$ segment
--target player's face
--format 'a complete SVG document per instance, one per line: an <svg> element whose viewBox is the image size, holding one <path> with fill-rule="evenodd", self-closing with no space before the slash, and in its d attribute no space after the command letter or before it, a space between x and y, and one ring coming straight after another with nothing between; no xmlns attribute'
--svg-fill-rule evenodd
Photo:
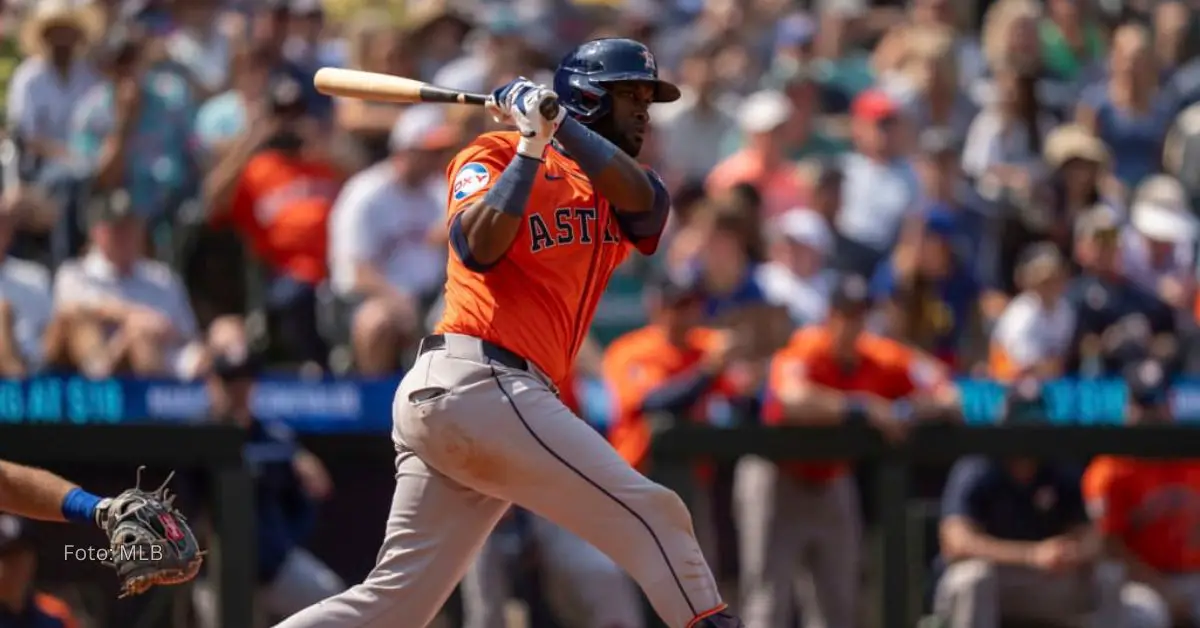
<svg viewBox="0 0 1200 628"><path fill-rule="evenodd" d="M613 101L613 107L611 113L595 123L594 130L611 141L628 154L636 157L640 152L649 129L649 107L653 102L655 90L653 84L645 82L620 82L609 85L609 92Z"/></svg>

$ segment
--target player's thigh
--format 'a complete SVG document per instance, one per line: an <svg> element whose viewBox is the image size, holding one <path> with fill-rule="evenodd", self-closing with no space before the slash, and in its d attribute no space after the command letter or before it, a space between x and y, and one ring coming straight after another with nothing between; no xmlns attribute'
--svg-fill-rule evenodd
<svg viewBox="0 0 1200 628"><path fill-rule="evenodd" d="M337 594L345 589L345 584L337 574L318 558L303 548L296 548L289 552L276 577L262 592L262 601L267 611L281 617L287 617L310 605Z"/></svg>

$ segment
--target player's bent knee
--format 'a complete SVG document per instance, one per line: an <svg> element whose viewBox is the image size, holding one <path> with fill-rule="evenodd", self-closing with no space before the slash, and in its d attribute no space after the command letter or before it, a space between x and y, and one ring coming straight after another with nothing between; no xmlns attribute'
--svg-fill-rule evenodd
<svg viewBox="0 0 1200 628"><path fill-rule="evenodd" d="M685 502L675 491L655 483L651 483L646 493L647 505L647 513L654 513L665 520L664 523L674 528L687 530L691 535L695 536L692 518Z"/></svg>
<svg viewBox="0 0 1200 628"><path fill-rule="evenodd" d="M974 592L996 586L996 572L995 567L992 563L982 560L966 560L952 564L948 567L942 579L943 586L953 592Z"/></svg>

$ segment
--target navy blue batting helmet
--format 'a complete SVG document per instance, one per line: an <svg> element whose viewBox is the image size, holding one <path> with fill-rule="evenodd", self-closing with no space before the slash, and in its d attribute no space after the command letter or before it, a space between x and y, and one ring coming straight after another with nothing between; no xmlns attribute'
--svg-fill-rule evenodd
<svg viewBox="0 0 1200 628"><path fill-rule="evenodd" d="M566 55L560 63L554 75L554 89L562 106L574 117L584 123L592 122L611 110L612 100L607 88L610 83L629 81L653 82L655 89L654 102L671 102L680 98L680 90L674 85L659 78L657 64L654 57L646 46L631 39L617 38L603 38L584 43Z"/></svg>

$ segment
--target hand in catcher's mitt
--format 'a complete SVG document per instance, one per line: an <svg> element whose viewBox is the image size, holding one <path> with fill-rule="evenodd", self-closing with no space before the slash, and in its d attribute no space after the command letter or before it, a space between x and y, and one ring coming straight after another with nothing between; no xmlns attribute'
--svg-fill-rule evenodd
<svg viewBox="0 0 1200 628"><path fill-rule="evenodd" d="M166 487L174 475L173 471L156 491L148 492L140 489L141 473L144 467L139 467L136 486L112 498L103 499L96 511L96 523L106 532L110 542L110 565L115 569L121 582L121 597L140 594L154 586L184 583L194 578L201 567L203 554L183 515L172 506L175 496L168 493Z"/></svg>

